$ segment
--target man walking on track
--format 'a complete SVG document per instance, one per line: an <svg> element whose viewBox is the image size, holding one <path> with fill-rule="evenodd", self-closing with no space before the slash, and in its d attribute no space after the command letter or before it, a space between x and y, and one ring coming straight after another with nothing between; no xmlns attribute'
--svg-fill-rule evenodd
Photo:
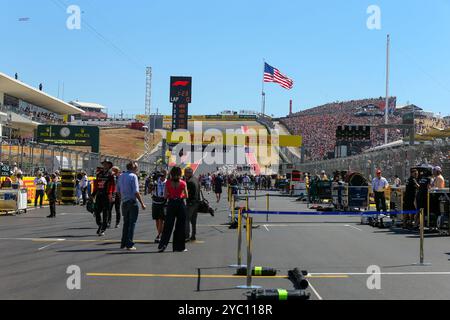
<svg viewBox="0 0 450 320"><path fill-rule="evenodd" d="M108 221L110 213L111 204L113 200L113 194L115 187L114 182L114 178L111 170L113 166L112 162L106 160L102 163L103 167L97 175L96 179L94 183L94 191L92 194L92 198L95 198L95 213L96 221L98 228L97 234L103 237L108 226Z"/></svg>
<svg viewBox="0 0 450 320"><path fill-rule="evenodd" d="M200 194L201 190L199 181L194 175L192 168L185 168L185 176L187 184L188 195L187 204L187 209L186 232L186 242L191 241L196 241L196 233L197 221L200 199ZM190 229L190 227L192 224L192 234Z"/></svg>
<svg viewBox="0 0 450 320"><path fill-rule="evenodd" d="M138 164L135 162L130 162L127 166L127 172L123 173L119 178L117 190L120 194L122 201L122 211L124 220L121 244L121 249L126 249L129 251L136 251L134 240L134 233L139 213L139 203L141 206L142 210L146 210L146 207L139 192L139 185L138 178L136 174L138 170Z"/></svg>

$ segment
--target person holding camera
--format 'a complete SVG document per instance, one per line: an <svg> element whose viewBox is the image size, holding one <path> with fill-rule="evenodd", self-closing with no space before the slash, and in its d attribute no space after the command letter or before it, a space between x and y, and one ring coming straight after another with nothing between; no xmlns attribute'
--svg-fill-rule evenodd
<svg viewBox="0 0 450 320"><path fill-rule="evenodd" d="M166 216L165 212L166 200L164 196L166 185L167 179L166 179L168 173L164 170L156 175L155 180L151 187L152 201L152 217L156 224L156 227L158 234L155 240L155 243L160 243L162 234L164 229L164 223Z"/></svg>

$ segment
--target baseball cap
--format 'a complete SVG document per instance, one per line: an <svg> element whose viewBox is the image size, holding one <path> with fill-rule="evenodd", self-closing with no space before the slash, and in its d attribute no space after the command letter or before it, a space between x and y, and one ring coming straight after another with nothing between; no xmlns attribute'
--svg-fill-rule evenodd
<svg viewBox="0 0 450 320"><path fill-rule="evenodd" d="M441 167L437 166L436 166L432 169L435 171L437 171L442 172L442 171Z"/></svg>

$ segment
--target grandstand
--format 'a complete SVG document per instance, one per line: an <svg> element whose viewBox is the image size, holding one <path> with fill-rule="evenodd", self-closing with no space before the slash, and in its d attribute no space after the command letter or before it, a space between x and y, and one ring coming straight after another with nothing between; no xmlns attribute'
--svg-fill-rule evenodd
<svg viewBox="0 0 450 320"><path fill-rule="evenodd" d="M89 120L106 120L108 117L107 111L106 107L96 103L82 102L76 101L72 101L68 103L84 111L84 113L76 116L75 117L76 120L88 121Z"/></svg>
<svg viewBox="0 0 450 320"><path fill-rule="evenodd" d="M386 103L383 97L369 99L355 100L344 102L336 102L330 103L293 114L280 120L292 133L302 135L305 149L305 160L322 160L328 158L330 153L334 152L336 144L336 137L335 135L337 126L354 125L365 125L376 126L384 123L384 117L380 117L378 114L384 112ZM396 113L396 98L392 97L389 102L391 115L389 120L391 124L402 124L402 117ZM378 146L384 144L384 129L373 129L371 135L372 147ZM389 131L389 142L399 141L402 137L402 132L396 128Z"/></svg>
<svg viewBox="0 0 450 320"><path fill-rule="evenodd" d="M0 112L6 114L6 120L2 123L3 129L3 135L10 138L23 140L32 139L34 135L34 132L39 124L63 124L65 116L83 114L84 111L44 92L2 73L0 73Z"/></svg>
<svg viewBox="0 0 450 320"><path fill-rule="evenodd" d="M346 102L336 102L327 104L296 113L280 120L293 134L299 134L303 136L305 151L305 159L312 161L328 159L335 149L336 143L336 138L335 134L337 126L354 125L368 125L375 127L383 124L384 120L385 98L377 98L358 100L354 100ZM449 127L449 123L448 119L437 116L430 112L426 112L421 108L412 104L396 107L397 98L393 97L389 101L390 109L389 124L403 124L405 116L412 115L415 120L416 133L419 135L424 135L435 130L443 130ZM384 129L373 128L371 135L371 144L368 148L375 148L384 144ZM399 129L389 129L389 143L394 143L403 139L405 132Z"/></svg>

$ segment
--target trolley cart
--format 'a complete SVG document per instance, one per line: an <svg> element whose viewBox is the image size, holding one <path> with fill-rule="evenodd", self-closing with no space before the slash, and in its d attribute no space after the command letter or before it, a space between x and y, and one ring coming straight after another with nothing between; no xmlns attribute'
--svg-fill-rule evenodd
<svg viewBox="0 0 450 320"><path fill-rule="evenodd" d="M0 213L7 214L17 214L26 213L28 208L27 199L27 189L2 189L0 192Z"/></svg>

